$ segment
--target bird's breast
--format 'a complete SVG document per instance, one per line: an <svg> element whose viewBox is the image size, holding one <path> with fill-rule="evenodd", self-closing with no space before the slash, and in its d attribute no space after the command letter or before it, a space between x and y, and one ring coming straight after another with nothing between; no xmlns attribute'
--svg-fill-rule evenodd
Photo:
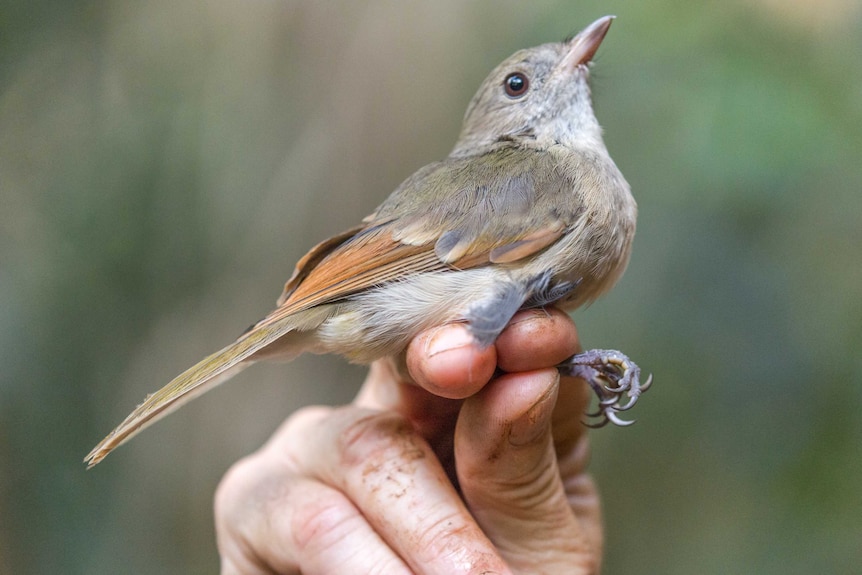
<svg viewBox="0 0 862 575"><path fill-rule="evenodd" d="M611 289L623 273L628 263L636 227L637 207L628 184L610 158L606 156L606 160L593 163L586 171L582 163L572 194L574 198L582 207L579 215L572 223L563 237L553 246L537 258L533 264L535 271L552 268L557 281L578 282L578 287L560 304L565 308L572 309L591 302Z"/></svg>

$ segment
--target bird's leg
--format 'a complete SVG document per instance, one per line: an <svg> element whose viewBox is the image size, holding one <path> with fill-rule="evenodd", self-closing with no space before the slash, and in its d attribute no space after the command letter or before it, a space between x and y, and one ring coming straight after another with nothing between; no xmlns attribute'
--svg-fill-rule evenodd
<svg viewBox="0 0 862 575"><path fill-rule="evenodd" d="M640 368L624 354L615 350L596 350L584 352L573 356L557 366L561 374L585 379L599 398L597 411L585 414L590 418L598 418L594 423L585 423L590 427L598 428L606 425L609 421L619 426L629 426L635 421L621 419L617 414L634 406L641 394L648 390L652 382L652 375L648 376L644 383L640 383ZM625 403L620 403L624 396L629 397Z"/></svg>

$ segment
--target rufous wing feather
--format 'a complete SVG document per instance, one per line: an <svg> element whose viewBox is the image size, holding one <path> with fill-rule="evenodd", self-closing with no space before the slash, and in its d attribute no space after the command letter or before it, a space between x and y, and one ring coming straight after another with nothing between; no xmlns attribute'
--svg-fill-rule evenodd
<svg viewBox="0 0 862 575"><path fill-rule="evenodd" d="M283 294L281 305L255 325L253 329L274 324L292 315L319 305L336 301L370 288L425 272L449 269L435 255L431 247L408 245L394 240L389 229L384 226L373 226L362 231L336 247L324 257L318 259L312 269L302 270L302 281Z"/></svg>
<svg viewBox="0 0 862 575"><path fill-rule="evenodd" d="M281 306L296 288L315 267L324 258L340 245L354 236L363 230L365 226L357 226L321 242L316 245L305 255L296 264L294 273L286 283L282 294L277 301L277 306Z"/></svg>

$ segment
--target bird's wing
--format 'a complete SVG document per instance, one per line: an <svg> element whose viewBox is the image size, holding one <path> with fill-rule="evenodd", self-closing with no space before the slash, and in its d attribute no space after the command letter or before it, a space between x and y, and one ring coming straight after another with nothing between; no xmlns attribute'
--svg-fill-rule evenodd
<svg viewBox="0 0 862 575"><path fill-rule="evenodd" d="M433 244L434 251L442 262L457 268L471 267L488 263L509 263L532 255L559 239L580 213L580 201L575 195L575 183L560 167L558 158L552 153L512 145L499 148L481 155L461 158L430 166L403 184L377 211L376 217L384 219L399 213L399 206L410 202L412 197L421 195L427 198L422 205L397 219L391 227L395 239L406 244Z"/></svg>
<svg viewBox="0 0 862 575"><path fill-rule="evenodd" d="M369 288L412 276L416 273L465 269L491 263L511 263L537 253L559 239L580 213L577 201L559 202L560 194L573 194L574 183L558 170L549 154L513 147L499 149L482 155L431 164L407 180L365 221L366 225L351 235L339 236L318 245L301 261L279 300L279 306L250 330L272 325L291 315L318 305L334 302Z"/></svg>

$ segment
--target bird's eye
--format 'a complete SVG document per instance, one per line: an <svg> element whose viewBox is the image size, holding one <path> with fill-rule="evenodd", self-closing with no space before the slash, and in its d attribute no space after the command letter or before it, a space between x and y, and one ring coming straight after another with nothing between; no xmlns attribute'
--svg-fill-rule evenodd
<svg viewBox="0 0 862 575"><path fill-rule="evenodd" d="M503 85L506 93L510 98L520 98L526 93L529 87L529 80L522 72L514 72L505 77Z"/></svg>

